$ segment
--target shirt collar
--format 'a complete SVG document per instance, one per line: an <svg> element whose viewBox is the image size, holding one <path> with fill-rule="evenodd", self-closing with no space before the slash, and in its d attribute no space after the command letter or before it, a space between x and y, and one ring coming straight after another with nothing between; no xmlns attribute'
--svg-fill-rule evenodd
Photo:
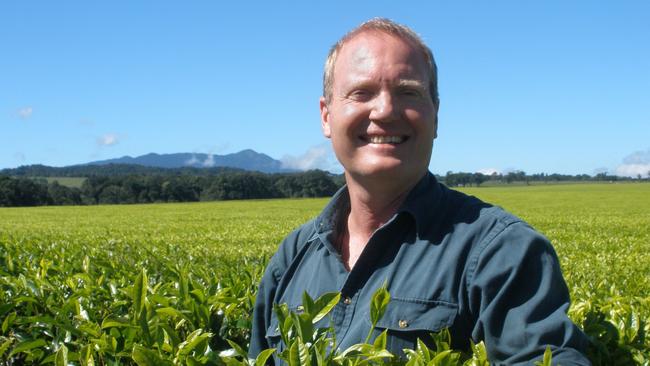
<svg viewBox="0 0 650 366"><path fill-rule="evenodd" d="M315 222L317 233L323 233L333 231L336 227L337 221L343 212L348 212L350 207L349 193L346 184L337 191L318 217Z"/></svg>
<svg viewBox="0 0 650 366"><path fill-rule="evenodd" d="M409 193L407 197L396 214L407 213L415 220L418 237L421 238L428 235L432 229L437 227L441 217L441 201L443 194L443 190L432 173L427 172L414 187ZM348 212L350 205L348 189L345 185L336 192L328 204L315 221L316 229L317 233L324 233L333 231L336 228L337 222L343 212Z"/></svg>
<svg viewBox="0 0 650 366"><path fill-rule="evenodd" d="M440 184L432 173L427 172L410 192L398 211L398 214L404 212L410 214L415 221L418 237L421 238L431 235L432 230L436 230L442 220L443 213L441 204L443 195L443 190Z"/></svg>

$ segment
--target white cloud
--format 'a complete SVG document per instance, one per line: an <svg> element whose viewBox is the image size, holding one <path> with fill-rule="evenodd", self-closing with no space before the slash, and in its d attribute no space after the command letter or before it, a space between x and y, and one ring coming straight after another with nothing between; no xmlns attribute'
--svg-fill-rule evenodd
<svg viewBox="0 0 650 366"><path fill-rule="evenodd" d="M185 161L185 165L187 165L192 166L197 164L201 162L200 161L195 155L191 155L193 156L189 159Z"/></svg>
<svg viewBox="0 0 650 366"><path fill-rule="evenodd" d="M214 155L212 154L208 154L205 160L200 164L204 167L213 167L215 164L214 159Z"/></svg>
<svg viewBox="0 0 650 366"><path fill-rule="evenodd" d="M623 164L619 165L615 170L615 174L619 176L637 177L639 174L643 177L650 177L650 148L646 151L638 151L633 153L629 155L623 159Z"/></svg>
<svg viewBox="0 0 650 366"><path fill-rule="evenodd" d="M281 160L283 168L288 169L304 170L319 169L337 173L342 172L342 168L336 159L329 143L327 142L309 148L304 154L297 156L286 155Z"/></svg>
<svg viewBox="0 0 650 366"><path fill-rule="evenodd" d="M194 166L211 167L215 166L214 155L210 153L211 154L207 154L206 159L202 162L196 155L192 155L192 157L184 162L185 165L190 166Z"/></svg>
<svg viewBox="0 0 650 366"><path fill-rule="evenodd" d="M629 155L623 159L623 163L626 164L650 164L650 149L646 150L648 151L637 151Z"/></svg>
<svg viewBox="0 0 650 366"><path fill-rule="evenodd" d="M499 169L495 168L482 168L484 169L480 169L476 172L486 175L499 174L501 174L501 172Z"/></svg>
<svg viewBox="0 0 650 366"><path fill-rule="evenodd" d="M119 141L118 135L110 133L104 135L97 138L97 144L101 146L111 146L116 145Z"/></svg>
<svg viewBox="0 0 650 366"><path fill-rule="evenodd" d="M31 106L27 106L23 108L20 108L17 112L18 116L22 119L27 119L31 117L33 113L33 109Z"/></svg>
<svg viewBox="0 0 650 366"><path fill-rule="evenodd" d="M617 176L638 177L639 174L642 177L650 177L650 164L624 164L617 167L615 173Z"/></svg>

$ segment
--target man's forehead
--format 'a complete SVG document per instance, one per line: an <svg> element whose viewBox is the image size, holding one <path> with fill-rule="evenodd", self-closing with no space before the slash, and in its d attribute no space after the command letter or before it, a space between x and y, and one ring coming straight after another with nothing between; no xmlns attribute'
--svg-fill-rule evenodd
<svg viewBox="0 0 650 366"><path fill-rule="evenodd" d="M351 63L364 67L371 66L371 62L377 57L378 53L388 53L393 50L400 49L409 55L408 63L426 65L426 57L420 48L410 40L399 36L381 31L371 30L366 30L352 36L344 42L340 49L336 60L336 64L342 62Z"/></svg>
<svg viewBox="0 0 650 366"><path fill-rule="evenodd" d="M366 72L372 72L377 64L386 63L390 65L401 65L398 84L406 86L419 86L423 83L411 73L418 69L423 71L426 67L426 61L420 50L409 41L395 35L377 31L367 31L357 34L346 41L342 47L336 61L335 72L349 81L359 77L363 78L369 75L363 76Z"/></svg>
<svg viewBox="0 0 650 366"><path fill-rule="evenodd" d="M371 29L372 30L363 30L353 34L342 43L339 53L350 52L351 47L357 48L361 42L361 44L366 43L373 39L376 40L382 40L385 42L398 42L409 48L413 51L417 52L418 48L412 41L396 34L392 34L384 31Z"/></svg>

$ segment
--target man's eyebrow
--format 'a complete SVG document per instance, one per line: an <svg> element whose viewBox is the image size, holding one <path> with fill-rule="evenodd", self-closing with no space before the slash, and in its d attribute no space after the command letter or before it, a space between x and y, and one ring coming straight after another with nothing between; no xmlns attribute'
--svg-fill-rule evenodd
<svg viewBox="0 0 650 366"><path fill-rule="evenodd" d="M422 89L426 89L426 85L419 80L411 79L402 79L398 81L397 85L400 87L414 87Z"/></svg>

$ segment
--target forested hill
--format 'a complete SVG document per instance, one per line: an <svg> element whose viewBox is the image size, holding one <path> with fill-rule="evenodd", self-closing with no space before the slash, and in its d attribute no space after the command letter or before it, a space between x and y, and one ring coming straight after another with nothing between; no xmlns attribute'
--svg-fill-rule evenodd
<svg viewBox="0 0 650 366"><path fill-rule="evenodd" d="M223 167L233 168L268 173L278 173L296 171L283 166L282 162L274 159L267 155L250 149L246 149L235 153L220 155L216 154L194 153L181 153L163 154L151 153L144 155L135 157L125 156L120 158L90 162L85 165L129 164L134 164L153 167L164 168L180 168L189 167L200 168Z"/></svg>
<svg viewBox="0 0 650 366"><path fill-rule="evenodd" d="M23 166L13 169L6 169L0 170L0 175L19 177L84 177L104 175L122 175L141 174L148 175L152 174L161 175L197 175L202 176L220 174L225 172L244 171L256 171L266 173L283 173L298 172L295 170L286 168L280 161L274 159L267 155L249 149L226 155L191 153L159 154L153 153L135 157L125 156L120 158L98 161L63 167L51 167L43 165L33 165Z"/></svg>

